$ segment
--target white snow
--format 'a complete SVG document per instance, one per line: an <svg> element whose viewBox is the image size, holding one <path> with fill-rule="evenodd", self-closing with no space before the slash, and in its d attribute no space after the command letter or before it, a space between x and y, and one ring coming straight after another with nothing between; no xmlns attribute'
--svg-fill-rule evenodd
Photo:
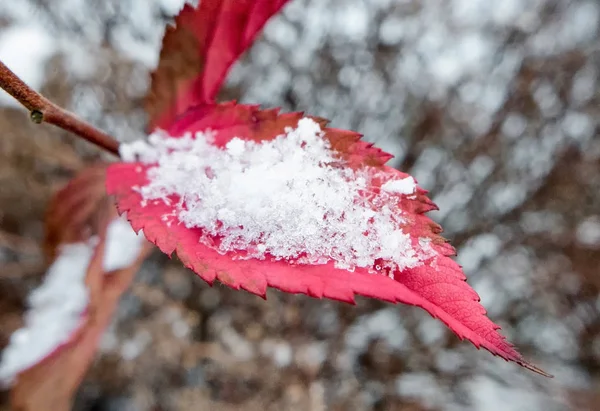
<svg viewBox="0 0 600 411"><path fill-rule="evenodd" d="M145 240L143 235L135 233L125 218L121 217L112 221L109 225L107 231L107 239L105 247L105 253L103 263L104 270L108 273L128 267L133 264L139 255Z"/></svg>
<svg viewBox="0 0 600 411"><path fill-rule="evenodd" d="M176 15L183 7L186 2L186 0L158 0L158 3L166 13L167 14L172 15Z"/></svg>
<svg viewBox="0 0 600 411"><path fill-rule="evenodd" d="M48 270L42 284L30 294L28 301L29 309L25 316L25 326L12 334L9 345L3 351L0 363L0 385L9 385L19 373L38 363L68 341L81 324L83 316L88 304L88 291L84 283L87 270L98 241L98 237L91 237L88 241L63 245L58 256ZM137 258L144 240L142 235L136 235L124 218L122 217L112 221L108 227L103 266L106 272L127 267Z"/></svg>
<svg viewBox="0 0 600 411"><path fill-rule="evenodd" d="M381 189L388 192L393 193L408 195L414 194L416 187L416 183L413 177L408 177L398 180L393 180L389 181L382 185Z"/></svg>
<svg viewBox="0 0 600 411"><path fill-rule="evenodd" d="M49 355L61 345L67 342L72 334L79 326L88 301L88 293L84 284L84 280L87 268L92 257L96 241L93 239L84 243L71 244L63 246L58 257L50 267L41 286L31 293L28 300L29 310L25 316L25 326L12 334L9 345L4 349L0 366L0 384L9 385L18 373L31 367Z"/></svg>
<svg viewBox="0 0 600 411"><path fill-rule="evenodd" d="M352 270L360 266L376 272L384 268L389 272L419 265L436 254L427 241L412 240L401 228L404 218L398 203L401 196L414 193L416 186L413 178L386 182L380 194L371 190L373 176L390 179L374 169L353 170L342 161L324 137L318 124L309 118L300 119L297 129L288 129L285 134L271 141L258 143L235 138L222 147L212 144L213 136L210 131L173 139L161 132L150 135L149 143L137 142L121 147L122 158L132 161L136 159L155 165L148 170L149 184L138 189L143 198L143 204L153 201L174 201L175 213L163 216L164 221L203 229L204 235L198 240L222 253L233 252L238 259L271 257L301 264L323 264L333 260L337 267Z"/></svg>

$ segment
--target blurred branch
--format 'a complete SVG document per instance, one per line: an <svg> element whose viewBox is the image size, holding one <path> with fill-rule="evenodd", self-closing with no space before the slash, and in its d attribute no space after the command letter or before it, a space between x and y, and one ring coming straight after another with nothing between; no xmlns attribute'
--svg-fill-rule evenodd
<svg viewBox="0 0 600 411"><path fill-rule="evenodd" d="M30 117L33 122L37 123L46 122L71 132L99 147L118 156L119 143L111 136L99 130L90 124L80 119L70 112L59 107L35 91L26 84L3 63L0 60L0 87L11 95L30 111Z"/></svg>

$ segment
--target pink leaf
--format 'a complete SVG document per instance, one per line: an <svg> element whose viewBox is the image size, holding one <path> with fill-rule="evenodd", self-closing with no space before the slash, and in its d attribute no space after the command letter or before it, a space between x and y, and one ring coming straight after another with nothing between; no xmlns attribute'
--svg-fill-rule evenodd
<svg viewBox="0 0 600 411"><path fill-rule="evenodd" d="M383 270L377 274L367 267L356 267L353 272L337 267L331 259L327 263L314 265L273 258L239 260L235 252L220 253L215 248L202 244L199 239L205 234L201 228L187 228L177 220L164 217L178 215L174 205L181 199L174 195L166 199L145 201L138 189L149 184L147 172L153 165L139 162L113 164L107 172L107 187L109 194L115 195L120 212L126 212L134 229L143 229L148 239L169 255L175 251L183 263L211 285L216 279L235 289L243 289L264 297L268 286L292 293L302 293L318 298L326 298L353 303L356 294L396 303L404 303L421 307L443 322L461 338L466 338L477 347L482 347L494 354L544 375L543 371L528 363L498 331L499 327L487 318L475 291L468 286L460 266L450 258L455 250L440 236L441 228L423 214L437 207L426 197L426 191L414 185L414 180L406 174L384 165L391 156L360 140L359 133L325 127L325 120L314 119L319 123L338 158L349 168L365 171L372 177L368 193L380 193L387 184L397 185L399 191L393 206L402 216L401 232L408 234L413 248L422 251L424 241L430 247L428 256L422 259L422 263L391 272ZM202 105L191 111L168 130L170 136L213 130L214 146L223 147L235 137L253 141L269 141L296 126L302 117L301 113L279 114L277 110L260 111L258 107L230 103L221 105ZM411 190L405 192L402 185L407 181L413 181Z"/></svg>
<svg viewBox="0 0 600 411"><path fill-rule="evenodd" d="M204 0L197 9L187 4L175 20L175 27L167 27L164 38L158 67L152 75L151 89L146 101L146 108L150 116L150 129L169 127L175 119L189 108L199 104L213 103L230 67L251 44L269 18L281 9L288 0Z"/></svg>

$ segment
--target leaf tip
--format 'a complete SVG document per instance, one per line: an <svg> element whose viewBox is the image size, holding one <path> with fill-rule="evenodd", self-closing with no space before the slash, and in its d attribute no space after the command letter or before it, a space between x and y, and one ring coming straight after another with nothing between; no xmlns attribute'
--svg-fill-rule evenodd
<svg viewBox="0 0 600 411"><path fill-rule="evenodd" d="M523 360L523 361L518 362L519 365L537 374L547 378L554 378L554 375L550 374L538 367L528 362Z"/></svg>

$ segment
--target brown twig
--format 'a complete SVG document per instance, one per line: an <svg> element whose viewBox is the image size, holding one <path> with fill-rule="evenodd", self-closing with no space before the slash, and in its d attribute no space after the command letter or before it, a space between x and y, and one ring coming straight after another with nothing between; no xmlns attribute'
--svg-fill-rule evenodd
<svg viewBox="0 0 600 411"><path fill-rule="evenodd" d="M44 122L51 124L71 132L103 149L108 151L118 156L119 142L112 137L76 116L72 113L56 105L41 95L26 84L0 60L0 87L20 102L23 106L29 110L31 120L38 124Z"/></svg>

